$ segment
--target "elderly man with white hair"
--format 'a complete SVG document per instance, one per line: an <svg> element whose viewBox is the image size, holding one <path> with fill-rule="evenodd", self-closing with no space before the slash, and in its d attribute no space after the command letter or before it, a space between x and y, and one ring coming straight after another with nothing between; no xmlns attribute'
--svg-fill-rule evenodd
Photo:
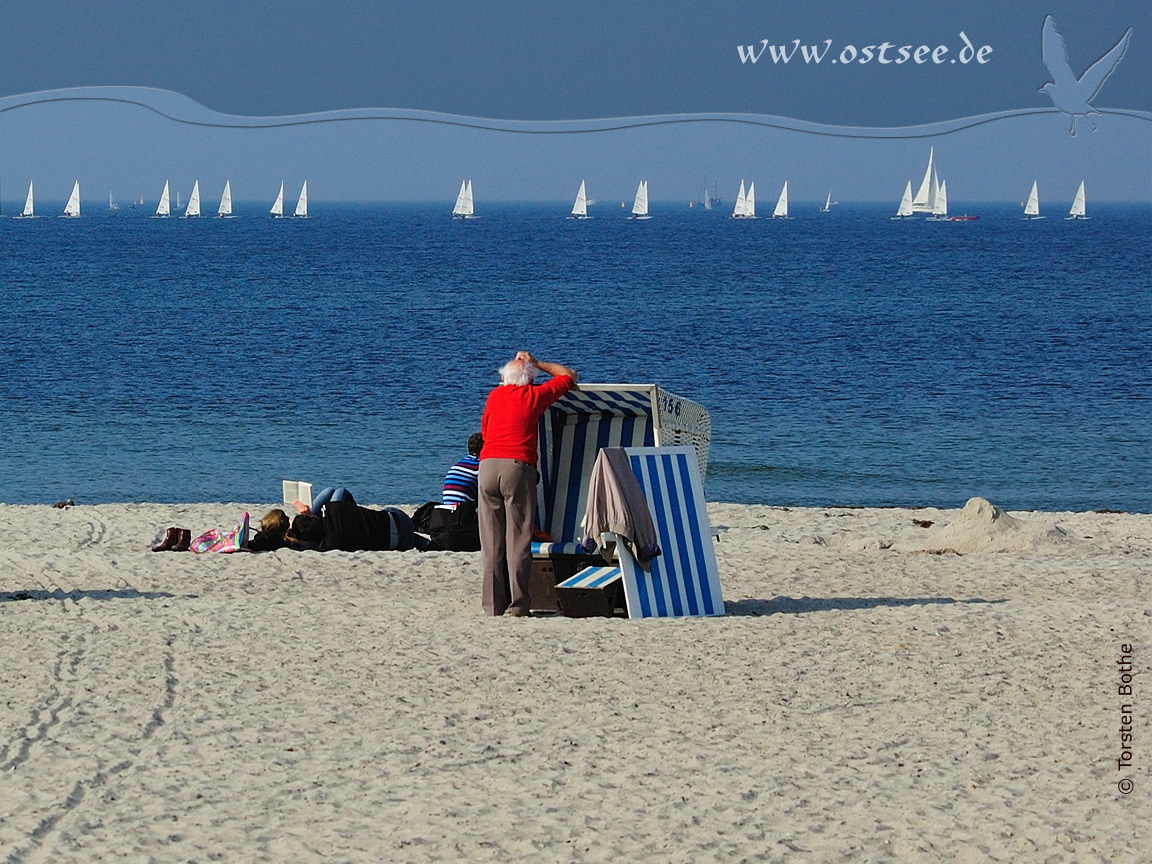
<svg viewBox="0 0 1152 864"><path fill-rule="evenodd" d="M501 384L488 395L481 426L484 443L481 451L478 484L478 508L483 570L482 608L489 615L528 615L530 608L529 584L532 562L531 547L538 475L538 421L549 406L575 386L577 373L564 365L539 361L526 351L522 351L500 369ZM538 385L534 381L540 371L554 377Z"/></svg>

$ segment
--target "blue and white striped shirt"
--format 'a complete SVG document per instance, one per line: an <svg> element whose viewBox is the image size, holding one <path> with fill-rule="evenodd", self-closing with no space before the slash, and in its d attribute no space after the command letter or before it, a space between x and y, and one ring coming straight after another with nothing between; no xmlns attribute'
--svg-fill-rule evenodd
<svg viewBox="0 0 1152 864"><path fill-rule="evenodd" d="M477 498L479 462L479 457L468 454L463 457L449 469L444 481L442 500L444 504L455 505L465 502L476 502Z"/></svg>

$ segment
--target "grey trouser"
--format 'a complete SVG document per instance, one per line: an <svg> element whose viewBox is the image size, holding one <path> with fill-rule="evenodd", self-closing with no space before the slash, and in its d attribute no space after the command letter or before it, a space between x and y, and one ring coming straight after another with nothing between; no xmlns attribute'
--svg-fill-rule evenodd
<svg viewBox="0 0 1152 864"><path fill-rule="evenodd" d="M487 458L480 461L478 481L478 511L483 570L482 607L487 615L502 615L509 607L526 615L530 608L529 583L532 564L531 547L538 475L535 467L519 460Z"/></svg>

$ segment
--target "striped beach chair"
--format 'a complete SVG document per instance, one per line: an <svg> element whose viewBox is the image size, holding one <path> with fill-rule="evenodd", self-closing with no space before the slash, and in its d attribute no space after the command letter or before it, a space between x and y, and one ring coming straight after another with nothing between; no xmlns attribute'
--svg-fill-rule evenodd
<svg viewBox="0 0 1152 864"><path fill-rule="evenodd" d="M589 567L557 586L557 594L567 615L568 588L583 589L609 585L613 578L622 578L628 618L716 616L725 614L712 535L706 511L706 503L694 449L686 446L672 447L628 447L625 451L649 505L663 554L652 560L650 572L643 570L629 554L626 544L616 543L619 568Z"/></svg>
<svg viewBox="0 0 1152 864"><path fill-rule="evenodd" d="M598 451L604 447L653 446L685 444L693 446L701 477L706 469L711 430L709 413L701 406L652 384L581 384L552 405L541 418L538 438L540 479L537 497L536 523L554 542L533 544L533 571L530 592L534 609L553 610L559 608L555 586L597 560L576 545L581 538L579 527L586 505L591 473Z"/></svg>
<svg viewBox="0 0 1152 864"><path fill-rule="evenodd" d="M556 543L570 543L579 541L579 525L587 505L587 496L592 468L599 450L605 447L630 447L688 445L693 449L700 478L706 475L711 429L709 413L702 406L652 384L581 384L551 406L539 422L539 461L540 479L537 498L537 523Z"/></svg>

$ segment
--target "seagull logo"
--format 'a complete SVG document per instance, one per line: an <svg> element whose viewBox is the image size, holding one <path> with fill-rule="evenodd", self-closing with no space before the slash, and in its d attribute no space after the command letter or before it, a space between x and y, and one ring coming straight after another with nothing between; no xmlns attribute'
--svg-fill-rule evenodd
<svg viewBox="0 0 1152 864"><path fill-rule="evenodd" d="M1053 18L1050 14L1045 18L1042 34L1042 59L1054 81L1044 84L1040 91L1047 93L1056 108L1071 117L1070 133L1074 136L1076 132L1076 119L1081 116L1095 131L1097 127L1088 116L1099 113L1090 103L1126 52L1132 30L1130 26L1115 46L1093 64L1077 79L1069 65L1064 39L1056 29Z"/></svg>

